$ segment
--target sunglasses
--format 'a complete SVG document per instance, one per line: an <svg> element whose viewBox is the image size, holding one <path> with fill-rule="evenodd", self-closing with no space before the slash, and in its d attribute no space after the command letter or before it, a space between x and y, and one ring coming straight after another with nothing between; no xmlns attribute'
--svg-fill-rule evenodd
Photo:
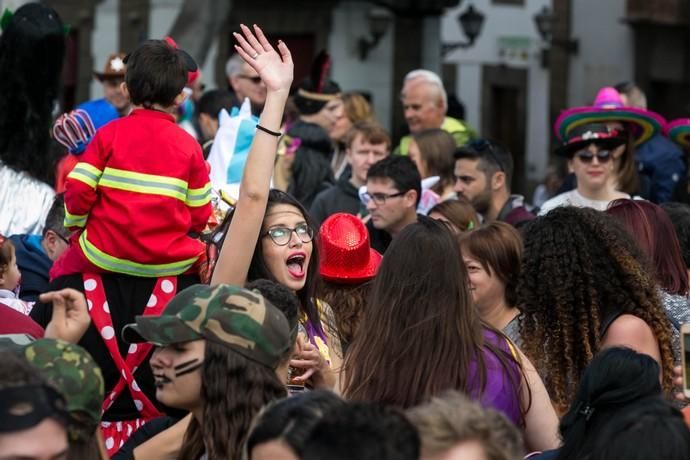
<svg viewBox="0 0 690 460"><path fill-rule="evenodd" d="M505 168L502 161L494 150L493 144L489 141L485 139L475 139L468 142L467 146L474 150L478 154L489 160L490 162L494 163L497 168L501 171L505 172Z"/></svg>
<svg viewBox="0 0 690 460"><path fill-rule="evenodd" d="M589 164L593 162L595 155L598 161L598 162L603 164L608 162L612 157L611 150L600 150L595 154L588 150L582 150L575 153L574 156L578 158L581 162L585 164Z"/></svg>
<svg viewBox="0 0 690 460"><path fill-rule="evenodd" d="M245 79L250 81L254 84L258 84L262 81L260 76L254 76L242 75L238 75L238 79L239 78Z"/></svg>

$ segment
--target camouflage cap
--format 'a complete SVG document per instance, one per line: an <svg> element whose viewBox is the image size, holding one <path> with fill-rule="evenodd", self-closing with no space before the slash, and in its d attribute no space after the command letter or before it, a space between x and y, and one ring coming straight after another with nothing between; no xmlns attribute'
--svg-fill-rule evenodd
<svg viewBox="0 0 690 460"><path fill-rule="evenodd" d="M259 293L229 285L210 286L198 284L179 292L168 304L160 316L137 316L134 324L127 325L123 330L122 334L125 341L130 343L147 342L162 346L205 338L226 346L247 358L273 368L279 364L281 358L290 346L290 330L285 316Z"/></svg>
<svg viewBox="0 0 690 460"><path fill-rule="evenodd" d="M44 378L59 392L65 397L70 418L70 436L74 439L89 439L93 434L101 418L101 407L104 397L104 380L100 369L90 354L81 346L54 339L41 339L24 346L23 353L27 360L36 367Z"/></svg>

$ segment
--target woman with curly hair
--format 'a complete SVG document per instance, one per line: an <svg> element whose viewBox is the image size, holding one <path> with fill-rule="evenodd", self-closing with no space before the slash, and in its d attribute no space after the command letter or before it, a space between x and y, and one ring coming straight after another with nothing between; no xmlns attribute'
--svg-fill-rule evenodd
<svg viewBox="0 0 690 460"><path fill-rule="evenodd" d="M558 444L556 433L558 421L542 382L529 360L498 330L482 321L472 301L467 272L460 256L460 249L456 238L443 223L422 216L417 223L408 225L396 236L388 250L374 279L371 293L355 336L346 356L343 370L344 394L347 399L374 402L408 408L425 402L447 390L462 391L485 406L494 408L506 415L514 424L523 427L527 445L536 450L552 448Z"/></svg>
<svg viewBox="0 0 690 460"><path fill-rule="evenodd" d="M657 294L656 285L641 262L644 258L634 242L619 224L603 213L588 208L560 207L530 223L524 230L525 250L521 274L517 286L517 303L523 314L519 325L525 353L534 361L558 410L565 411L573 399L577 385L586 367L601 349L614 346L626 346L651 356L660 363L663 389L671 391L673 357L670 326Z"/></svg>
<svg viewBox="0 0 690 460"><path fill-rule="evenodd" d="M65 39L63 23L55 10L41 3L29 3L16 10L0 35L0 131L0 202L2 209L0 216L0 234L9 235L31 233L41 233L44 221L55 195L51 186L53 169L56 158L51 158L50 130L52 123L52 112L59 93L60 77L65 49Z"/></svg>

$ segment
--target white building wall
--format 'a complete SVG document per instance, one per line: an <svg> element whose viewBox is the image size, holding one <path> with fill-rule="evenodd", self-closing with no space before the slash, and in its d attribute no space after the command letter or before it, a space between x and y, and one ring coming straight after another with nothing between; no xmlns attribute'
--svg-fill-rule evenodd
<svg viewBox="0 0 690 460"><path fill-rule="evenodd" d="M476 0L471 3L486 16L481 34L473 46L465 49L457 49L449 53L444 59L445 63L455 63L458 67L456 92L466 108L466 119L474 128L481 129L481 119L482 65L503 65L527 69L528 73L527 104L527 115L525 147L528 180L538 180L542 178L548 162L549 137L548 114L548 72L541 67L540 56L542 42L535 27L533 17L542 7L551 3L549 0L526 0L524 5L518 6L496 5L490 0ZM466 41L456 17L468 7L468 3L462 2L460 7L449 9L443 17L441 25L441 35L443 43ZM527 42L526 56L514 58L499 56L500 40L512 37Z"/></svg>
<svg viewBox="0 0 690 460"><path fill-rule="evenodd" d="M389 131L393 105L391 88L393 75L393 21L377 46L370 51L365 61L359 60L357 42L360 37L369 37L367 14L372 5L365 2L342 2L333 10L332 25L333 29L329 37L329 50L333 61L331 76L341 87L343 91L356 90L366 90L371 91L376 117Z"/></svg>
<svg viewBox="0 0 690 460"><path fill-rule="evenodd" d="M119 4L119 0L104 0L103 2L97 3L94 21L94 31L91 36L91 45L94 61L95 70L102 71L105 67L107 58L111 53L118 52L119 36L119 17L118 12ZM94 99L103 97L102 85L97 79L93 78L91 82L90 91L90 98Z"/></svg>
<svg viewBox="0 0 690 460"><path fill-rule="evenodd" d="M621 20L625 15L626 0L578 0L572 2L572 37L579 39L579 53L572 57L570 64L570 75L568 100L571 106L587 105L592 102L598 89L604 86L610 86L633 78L634 47L632 29Z"/></svg>

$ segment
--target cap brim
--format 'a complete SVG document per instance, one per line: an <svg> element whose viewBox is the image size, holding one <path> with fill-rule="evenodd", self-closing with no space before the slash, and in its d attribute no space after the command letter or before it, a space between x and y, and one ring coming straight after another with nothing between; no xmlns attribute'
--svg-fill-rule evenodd
<svg viewBox="0 0 690 460"><path fill-rule="evenodd" d="M624 144L627 140L623 137L608 137L610 138L581 140L565 145L560 146L553 151L556 155L568 158L572 156L577 151L585 147L590 144L595 143L611 148Z"/></svg>
<svg viewBox="0 0 690 460"><path fill-rule="evenodd" d="M107 74L99 72L94 71L93 74L96 79L102 82L105 81L121 79L124 80L125 77L123 73L122 75L116 74Z"/></svg>
<svg viewBox="0 0 690 460"><path fill-rule="evenodd" d="M581 125L595 123L617 122L628 123L633 126L633 134L635 146L648 140L656 134L660 132L665 124L665 120L659 115L651 111L630 107L626 107L610 109L591 107L579 107L566 110L561 113L554 125L554 130L557 137L562 140L566 138L568 133L574 128Z"/></svg>
<svg viewBox="0 0 690 460"><path fill-rule="evenodd" d="M201 335L191 329L177 316L162 315L160 316L137 316L134 324L129 324L122 329L122 339L127 343L141 343L146 342L161 346L191 341L203 338Z"/></svg>
<svg viewBox="0 0 690 460"><path fill-rule="evenodd" d="M345 284L353 284L370 280L375 277L383 256L373 249L370 249L370 254L368 264L364 267L357 270L345 272L344 268L336 267L320 267L320 275L328 281Z"/></svg>

